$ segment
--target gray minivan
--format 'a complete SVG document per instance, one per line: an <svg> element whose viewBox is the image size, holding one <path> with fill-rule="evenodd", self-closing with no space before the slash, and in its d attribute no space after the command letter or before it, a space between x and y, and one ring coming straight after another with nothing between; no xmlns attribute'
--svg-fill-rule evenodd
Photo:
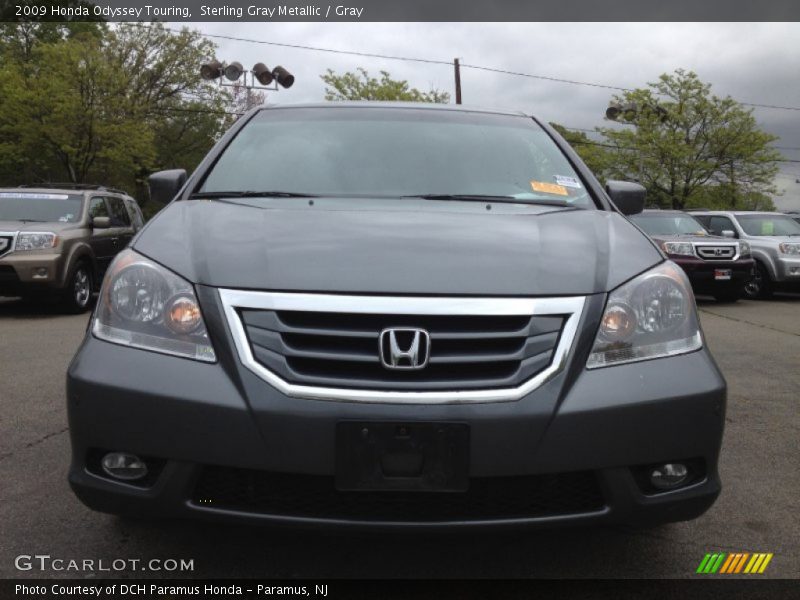
<svg viewBox="0 0 800 600"><path fill-rule="evenodd" d="M603 523L651 524L699 517L721 492L717 466L725 419L726 384L706 345L687 275L623 215L642 211L645 190L636 184L610 181L604 189L560 136L546 123L521 113L421 104L329 103L253 109L233 125L188 180L182 170L152 175L151 197L171 201L110 266L86 337L69 368L66 394L73 457L68 479L77 496L92 509L113 513L317 526L392 529L467 529Z"/></svg>

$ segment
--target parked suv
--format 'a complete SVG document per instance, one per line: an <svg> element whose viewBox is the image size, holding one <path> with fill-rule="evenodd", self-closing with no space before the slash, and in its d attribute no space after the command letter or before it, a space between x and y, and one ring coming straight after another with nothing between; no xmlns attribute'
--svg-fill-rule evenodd
<svg viewBox="0 0 800 600"><path fill-rule="evenodd" d="M712 236L696 218L681 211L657 210L646 210L630 219L654 240L668 256L686 272L696 293L712 295L720 302L736 302L742 294L744 285L752 279L754 262L750 255L750 245L744 240L737 241L719 236Z"/></svg>
<svg viewBox="0 0 800 600"><path fill-rule="evenodd" d="M754 276L744 287L745 296L752 298L767 298L777 289L800 289L800 224L788 215L770 212L726 211L691 211L692 215L702 222L711 233L745 241L750 245L755 265Z"/></svg>
<svg viewBox="0 0 800 600"><path fill-rule="evenodd" d="M111 261L128 243L144 223L141 211L135 201L123 192L98 186L69 186L60 184L52 187L0 188L0 296L58 297L69 312L82 312L89 307L92 295Z"/></svg>
<svg viewBox="0 0 800 600"><path fill-rule="evenodd" d="M313 526L426 529L536 526L569 523L654 523L695 518L711 506L720 490L717 466L725 418L726 384L704 341L687 275L623 215L642 211L645 189L634 183L608 182L605 191L553 128L525 114L423 104L329 103L253 109L232 126L188 180L183 170L153 174L150 195L157 202L171 201L110 266L87 334L69 369L66 393L73 458L68 478L79 499L94 509L120 514L220 519Z"/></svg>

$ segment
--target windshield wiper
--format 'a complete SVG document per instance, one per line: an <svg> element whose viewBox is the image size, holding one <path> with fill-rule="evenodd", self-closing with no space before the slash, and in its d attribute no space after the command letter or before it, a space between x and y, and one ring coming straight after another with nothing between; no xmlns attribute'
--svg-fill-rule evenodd
<svg viewBox="0 0 800 600"><path fill-rule="evenodd" d="M211 192L198 192L191 195L189 199L207 199L230 198L284 197L289 198L312 198L318 196L311 194L282 191L213 191Z"/></svg>
<svg viewBox="0 0 800 600"><path fill-rule="evenodd" d="M554 199L538 199L518 198L514 196L507 195L467 194L421 194L401 196L403 198L417 198L429 200L483 201L510 202L525 204L532 204L561 207L570 207L571 205L564 200Z"/></svg>

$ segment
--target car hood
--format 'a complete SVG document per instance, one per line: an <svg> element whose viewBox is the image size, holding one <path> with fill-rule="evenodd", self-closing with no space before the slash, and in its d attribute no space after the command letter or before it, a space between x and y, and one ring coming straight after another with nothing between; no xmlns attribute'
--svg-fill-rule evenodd
<svg viewBox="0 0 800 600"><path fill-rule="evenodd" d="M649 237L659 242L703 242L736 244L736 239L732 238L727 238L722 236L708 235L695 235L691 234L679 235L664 235L654 234Z"/></svg>
<svg viewBox="0 0 800 600"><path fill-rule="evenodd" d="M34 222L6 221L0 220L0 231L5 232L32 231L37 231L58 232L76 228L80 226L75 223L51 222Z"/></svg>
<svg viewBox="0 0 800 600"><path fill-rule="evenodd" d="M601 211L568 209L517 204L417 200L267 199L252 201L177 201L165 208L135 239L133 248L195 283L218 287L290 291L388 294L550 295L581 295L608 291L664 259L662 255L646 237L619 214Z"/></svg>

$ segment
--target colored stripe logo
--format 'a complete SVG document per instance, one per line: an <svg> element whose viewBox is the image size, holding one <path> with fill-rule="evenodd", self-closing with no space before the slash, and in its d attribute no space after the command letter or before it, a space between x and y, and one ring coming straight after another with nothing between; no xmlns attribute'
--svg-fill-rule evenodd
<svg viewBox="0 0 800 600"><path fill-rule="evenodd" d="M763 574L775 554L771 553L707 553L698 567L696 573L701 574L737 574L741 573L748 574Z"/></svg>

